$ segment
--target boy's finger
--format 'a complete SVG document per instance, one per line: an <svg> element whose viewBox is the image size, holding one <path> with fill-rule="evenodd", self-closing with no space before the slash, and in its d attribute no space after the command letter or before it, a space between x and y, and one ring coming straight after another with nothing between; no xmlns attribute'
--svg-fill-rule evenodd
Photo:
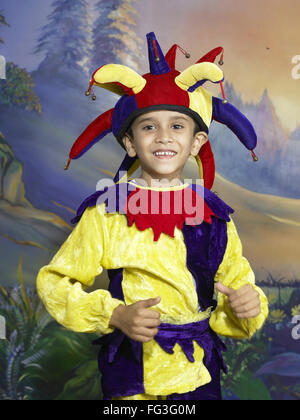
<svg viewBox="0 0 300 420"><path fill-rule="evenodd" d="M232 308L236 314L238 314L250 311L256 308L260 307L260 301L254 300L256 301L250 301L245 304L237 306L236 307L232 306Z"/></svg>
<svg viewBox="0 0 300 420"><path fill-rule="evenodd" d="M160 318L156 316L154 317L150 317L144 318L142 325L145 327L158 327L161 323ZM158 314L160 315L159 312Z"/></svg>
<svg viewBox="0 0 300 420"><path fill-rule="evenodd" d="M160 301L160 297L156 297L158 298L152 298L144 300L139 301L140 305L145 308L151 307L157 305Z"/></svg>
<svg viewBox="0 0 300 420"><path fill-rule="evenodd" d="M253 318L257 316L261 313L261 309L259 304L258 306L253 309L250 310L245 312L241 312L235 315L239 318Z"/></svg>
<svg viewBox="0 0 300 420"><path fill-rule="evenodd" d="M140 327L136 334L139 335L149 338L151 338L155 336L158 332L158 329L156 328Z"/></svg>
<svg viewBox="0 0 300 420"><path fill-rule="evenodd" d="M256 304L260 301L258 293L254 291L254 293L242 295L243 296L237 296L235 295L230 301L231 306L235 308L243 307L243 306L251 304L250 305Z"/></svg>
<svg viewBox="0 0 300 420"><path fill-rule="evenodd" d="M215 289L219 292L220 292L225 295L229 297L230 296L237 291L234 291L236 290L230 288L226 286L221 283L217 282L215 285Z"/></svg>

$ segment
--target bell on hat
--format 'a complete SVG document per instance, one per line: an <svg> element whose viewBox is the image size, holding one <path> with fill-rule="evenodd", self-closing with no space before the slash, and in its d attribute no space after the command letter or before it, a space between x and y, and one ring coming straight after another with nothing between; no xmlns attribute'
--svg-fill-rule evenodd
<svg viewBox="0 0 300 420"><path fill-rule="evenodd" d="M107 64L102 66L93 73L86 95L96 97L91 89L95 86L109 90L121 96L114 107L100 115L85 129L72 146L69 156L69 161L65 168L67 169L72 159L77 159L85 153L97 142L107 134L112 132L122 148L126 150L122 140L124 134L136 117L146 112L162 109L177 111L190 115L199 125L201 130L208 133L210 124L213 120L226 125L252 153L253 160L258 160L253 150L257 143L257 137L253 127L248 119L236 108L227 101L222 83L224 79L223 72L214 62L217 56L221 54L219 64L223 64L223 47L218 47L208 53L182 72L176 71L175 64L177 50L181 51L188 59L190 55L177 44L173 45L168 52L164 55L154 33L147 33L148 52L150 72L142 76L127 66L116 64ZM215 175L215 167L213 155L209 140L201 148L198 154L195 158L199 169L199 173L204 182L204 187L211 189ZM119 177L121 170L131 174L139 167L138 157L130 158L127 153L114 178L115 183L123 181ZM220 83L223 100L214 96L201 86L207 82Z"/></svg>

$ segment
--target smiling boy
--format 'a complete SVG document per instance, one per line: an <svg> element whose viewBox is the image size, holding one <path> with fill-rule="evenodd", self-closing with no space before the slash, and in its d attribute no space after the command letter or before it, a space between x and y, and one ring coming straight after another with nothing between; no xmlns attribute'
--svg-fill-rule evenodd
<svg viewBox="0 0 300 420"><path fill-rule="evenodd" d="M205 77L215 82L223 77L217 66L207 62L192 66L189 72L180 73L174 69L173 50L164 57L153 33L147 35L151 73L140 77L125 66L107 65L97 70L92 77L88 94L93 83L123 94L115 108L101 115L79 136L70 153L70 159L78 157L111 129L127 154L115 178L115 184L109 188L116 196L118 205L112 209L106 199L106 190L98 191L84 200L73 220L77 225L50 263L39 271L37 282L38 293L50 314L65 327L80 332L99 332L102 336L94 342L100 344L99 361L104 399L221 400L220 369L226 370L221 351L226 349L217 334L238 338L249 338L261 327L268 313L267 299L261 289L255 285L254 273L242 253L242 246L230 214L234 211L210 190L214 175L213 159L207 133L212 116L231 127L228 112L237 117L231 129L238 134L238 118L249 137L247 145L254 155L252 126L232 105L224 103L208 94L191 76L202 72ZM183 183L181 179L184 166L190 155L196 158L204 185ZM192 197L203 217L187 223L192 214L175 211L175 204L187 196ZM143 207L141 201L150 196L151 203L170 200L170 211L165 215L160 208L155 214L148 207L146 212L133 211ZM124 182L117 181L119 172L124 169L132 173L137 158L141 168L140 179L126 181L126 194L122 194ZM99 289L88 293L83 289L92 285L103 269L107 269L110 281L108 290ZM131 204L140 201L141 207Z"/></svg>
<svg viewBox="0 0 300 420"><path fill-rule="evenodd" d="M169 180L171 186L181 178L183 169L187 160L190 155L197 156L201 147L208 139L207 133L203 132L190 116L173 111L162 110L146 113L136 118L131 127L130 134L124 134L123 142L130 157L138 156L141 163L141 173L140 178L146 181L149 186L168 186L165 184L161 185L160 178Z"/></svg>

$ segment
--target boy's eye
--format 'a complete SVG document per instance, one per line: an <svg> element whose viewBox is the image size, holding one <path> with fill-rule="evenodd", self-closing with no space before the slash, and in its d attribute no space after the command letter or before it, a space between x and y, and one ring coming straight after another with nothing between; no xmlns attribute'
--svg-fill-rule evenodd
<svg viewBox="0 0 300 420"><path fill-rule="evenodd" d="M143 127L143 130L150 130L154 128L156 128L152 125L147 125Z"/></svg>
<svg viewBox="0 0 300 420"><path fill-rule="evenodd" d="M179 124L173 124L173 126L175 129L179 129L184 128L183 125Z"/></svg>

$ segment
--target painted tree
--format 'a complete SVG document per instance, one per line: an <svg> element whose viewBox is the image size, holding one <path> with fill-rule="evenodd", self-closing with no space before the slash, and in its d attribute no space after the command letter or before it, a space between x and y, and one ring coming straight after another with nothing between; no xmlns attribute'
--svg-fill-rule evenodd
<svg viewBox="0 0 300 420"><path fill-rule="evenodd" d="M4 15L2 15L2 11L0 11L0 25L2 25L9 26L9 25L6 21ZM0 36L0 43L4 43L4 41Z"/></svg>
<svg viewBox="0 0 300 420"><path fill-rule="evenodd" d="M92 61L92 70L109 63L114 63L126 65L138 71L142 53L142 41L137 37L135 29L138 14L133 5L137 0L100 0L95 6L95 11L99 14L94 24L93 35L94 51Z"/></svg>
<svg viewBox="0 0 300 420"><path fill-rule="evenodd" d="M87 63L89 63L92 46L92 21L89 12L89 6L87 0L55 0L52 4L53 9L48 18L49 22L42 28L42 33L38 40L38 44L34 52L37 54L41 53L45 54L45 58L40 65L38 71L43 71L50 76L53 71L56 75L59 72L69 72L71 69L88 72L89 71Z"/></svg>
<svg viewBox="0 0 300 420"><path fill-rule="evenodd" d="M34 82L30 74L24 69L11 62L5 63L5 78L0 77L0 108L8 106L21 108L27 111L33 111L39 114L42 113L41 105L37 96L34 91ZM4 25L9 26L4 17L0 12L0 25ZM0 37L0 43L4 42Z"/></svg>

